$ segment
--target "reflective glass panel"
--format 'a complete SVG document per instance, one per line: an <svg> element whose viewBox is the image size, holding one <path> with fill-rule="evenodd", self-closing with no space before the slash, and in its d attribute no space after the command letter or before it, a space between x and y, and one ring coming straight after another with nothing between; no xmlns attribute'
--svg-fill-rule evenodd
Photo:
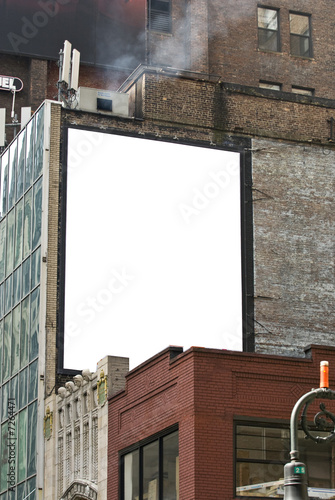
<svg viewBox="0 0 335 500"><path fill-rule="evenodd" d="M36 360L30 365L29 366L29 374L28 395L28 402L30 402L36 398L37 398L38 384L38 361Z"/></svg>
<svg viewBox="0 0 335 500"><path fill-rule="evenodd" d="M40 270L41 268L40 263L41 247L40 247L32 254L31 259L31 289L35 288L35 286L39 284L40 280Z"/></svg>
<svg viewBox="0 0 335 500"><path fill-rule="evenodd" d="M35 118L36 125L35 126L35 153L34 176L34 180L36 180L38 176L42 173L43 161L43 156L44 134L44 107L42 107L38 113Z"/></svg>
<svg viewBox="0 0 335 500"><path fill-rule="evenodd" d="M27 410L26 408L19 413L18 426L18 481L22 480L26 477L27 445Z"/></svg>
<svg viewBox="0 0 335 500"><path fill-rule="evenodd" d="M39 287L32 292L31 297L31 312L30 316L31 320L30 329L31 334L30 335L30 340L29 359L31 360L35 358L38 354L38 344L39 322Z"/></svg>
<svg viewBox="0 0 335 500"><path fill-rule="evenodd" d="M0 205L1 217L2 217L6 214L7 210L8 188L8 150L7 152L3 154L1 162L1 171L0 194Z"/></svg>
<svg viewBox="0 0 335 500"><path fill-rule="evenodd" d="M278 18L278 10L264 8L258 7L258 45L261 50L275 51L279 51L279 41Z"/></svg>
<svg viewBox="0 0 335 500"><path fill-rule="evenodd" d="M4 355L3 364L3 379L6 380L10 376L11 370L11 347L12 325L12 320L11 313L5 317L4 324L4 341L3 345L4 349L3 357Z"/></svg>
<svg viewBox="0 0 335 500"><path fill-rule="evenodd" d="M290 32L293 34L308 36L309 36L309 16L290 13Z"/></svg>
<svg viewBox="0 0 335 500"><path fill-rule="evenodd" d="M304 57L312 57L311 44L310 20L310 16L308 15L290 13L290 42L291 54L294 55Z"/></svg>
<svg viewBox="0 0 335 500"><path fill-rule="evenodd" d="M31 236L32 214L32 189L25 194L24 200L24 212L23 235L23 259L30 253L31 247Z"/></svg>
<svg viewBox="0 0 335 500"><path fill-rule="evenodd" d="M27 434L28 438L27 449L27 475L29 476L36 473L36 439L37 417L37 401L28 406L28 430Z"/></svg>
<svg viewBox="0 0 335 500"><path fill-rule="evenodd" d="M23 200L21 200L17 203L16 208L16 214L15 237L15 243L14 264L14 268L16 268L19 264L22 258L22 245L23 241L22 237L23 223Z"/></svg>
<svg viewBox="0 0 335 500"><path fill-rule="evenodd" d="M18 200L22 196L24 188L24 179L25 161L25 157L26 153L25 148L26 129L23 129L19 135L18 140L17 166L16 185L16 196Z"/></svg>
<svg viewBox="0 0 335 500"><path fill-rule="evenodd" d="M137 450L124 456L124 500L135 500L139 498L139 450Z"/></svg>
<svg viewBox="0 0 335 500"><path fill-rule="evenodd" d="M21 312L21 308L19 304L14 310L13 308L12 317L12 344L11 348L12 352L11 367L12 375L18 371L20 364L20 328Z"/></svg>
<svg viewBox="0 0 335 500"><path fill-rule="evenodd" d="M0 385L1 387L2 380L2 355L3 337L3 321L0 321ZM1 415L1 388L0 389L0 417ZM1 422L1 417L0 420Z"/></svg>
<svg viewBox="0 0 335 500"><path fill-rule="evenodd" d="M4 493L0 495L0 500L6 500L8 499L7 492L7 491L5 492Z"/></svg>
<svg viewBox="0 0 335 500"><path fill-rule="evenodd" d="M236 491L239 496L283 498L284 470L283 466L290 461L290 433L288 428L238 425L236 429ZM322 444L322 447L318 446L311 440L305 440L305 432L298 430L298 438L300 459L307 467L310 487L319 489L320 498L329 495L329 489L334 489L334 469L331 458L335 450L335 446L331 442ZM319 436L328 435L327 432L317 431Z"/></svg>
<svg viewBox="0 0 335 500"><path fill-rule="evenodd" d="M12 306L12 275L10 275L8 279L5 282L5 313L6 315L8 311L9 312Z"/></svg>
<svg viewBox="0 0 335 500"><path fill-rule="evenodd" d="M25 499L27 495L26 492L26 483L24 482L17 486L17 500L20 499ZM1 497L0 500L2 500ZM18 473L19 475L19 470Z"/></svg>
<svg viewBox="0 0 335 500"><path fill-rule="evenodd" d="M1 420L3 421L3 420L7 419L8 400L9 394L9 390L10 384L9 382L3 386L2 391L2 416Z"/></svg>
<svg viewBox="0 0 335 500"><path fill-rule="evenodd" d="M34 119L32 119L27 126L26 131L26 156L25 173L25 177L24 190L26 191L30 186L32 182L33 169L34 159Z"/></svg>
<svg viewBox="0 0 335 500"><path fill-rule="evenodd" d="M143 447L143 498L152 498L152 500L158 500L159 490L159 474L158 476L159 468L158 470L159 462L159 443L160 442L156 441Z"/></svg>
<svg viewBox="0 0 335 500"><path fill-rule="evenodd" d="M179 454L178 435L178 431L177 431L163 438L163 500L177 500L179 497Z"/></svg>
<svg viewBox="0 0 335 500"><path fill-rule="evenodd" d="M0 456L1 464L1 491L7 489L7 484L8 462L8 449L7 445L8 437L8 426L7 422L3 424L2 423L1 430L1 458Z"/></svg>
<svg viewBox="0 0 335 500"><path fill-rule="evenodd" d="M6 219L3 219L0 223L0 282L4 280L5 276L5 265L6 245Z"/></svg>
<svg viewBox="0 0 335 500"><path fill-rule="evenodd" d="M29 500L35 500L37 499L36 484L36 476L33 477L27 481L27 495L29 495Z"/></svg>
<svg viewBox="0 0 335 500"><path fill-rule="evenodd" d="M278 12L277 10L258 7L258 27L261 28L273 30L277 30L278 28Z"/></svg>
<svg viewBox="0 0 335 500"><path fill-rule="evenodd" d="M27 295L30 291L31 290L30 285L30 257L24 261L22 265L22 295L23 297Z"/></svg>
<svg viewBox="0 0 335 500"><path fill-rule="evenodd" d="M19 380L18 374L11 379L10 388L11 386L10 395L11 400L12 413L16 413L18 410L19 400L18 396Z"/></svg>
<svg viewBox="0 0 335 500"><path fill-rule="evenodd" d="M30 328L30 295L24 300L22 301L21 310L21 330L20 343L20 347L21 367L25 366L28 361L28 351L29 341L28 343Z"/></svg>
<svg viewBox="0 0 335 500"><path fill-rule="evenodd" d="M13 276L13 306L14 306L20 301L21 297L21 266L14 271Z"/></svg>
<svg viewBox="0 0 335 500"><path fill-rule="evenodd" d="M33 205L33 227L32 246L33 250L39 244L41 235L41 226L42 204L42 179L41 177L34 186Z"/></svg>
<svg viewBox="0 0 335 500"><path fill-rule="evenodd" d="M15 202L16 180L16 173L17 151L17 141L15 140L12 144L9 149L9 157L8 180L8 211L12 208Z"/></svg>
<svg viewBox="0 0 335 500"><path fill-rule="evenodd" d="M5 286L4 282L1 286L0 284L0 317L2 318L4 315L4 294Z"/></svg>
<svg viewBox="0 0 335 500"><path fill-rule="evenodd" d="M19 407L20 409L27 404L27 386L28 372L28 368L24 368L19 374L19 384L20 388L19 395Z"/></svg>
<svg viewBox="0 0 335 500"><path fill-rule="evenodd" d="M15 228L15 209L10 211L7 216L7 239L6 262L6 277L13 271L14 259L14 250Z"/></svg>

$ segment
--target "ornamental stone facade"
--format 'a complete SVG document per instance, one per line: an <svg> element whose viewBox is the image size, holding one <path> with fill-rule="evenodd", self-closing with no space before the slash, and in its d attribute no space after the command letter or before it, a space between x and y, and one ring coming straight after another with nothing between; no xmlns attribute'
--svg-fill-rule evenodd
<svg viewBox="0 0 335 500"><path fill-rule="evenodd" d="M58 389L57 394L53 392L45 401L44 433L45 447L45 499L76 500L80 499L95 500L107 500L107 455L108 419L107 398L117 393L124 388L125 376L128 371L129 363L128 358L107 356L99 362L95 373L85 370L75 376Z"/></svg>

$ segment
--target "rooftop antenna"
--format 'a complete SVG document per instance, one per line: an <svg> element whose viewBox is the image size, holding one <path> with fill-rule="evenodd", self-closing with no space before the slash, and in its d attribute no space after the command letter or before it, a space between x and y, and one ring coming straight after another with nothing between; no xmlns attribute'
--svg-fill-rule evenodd
<svg viewBox="0 0 335 500"><path fill-rule="evenodd" d="M80 52L74 48L72 52L72 60L71 55L72 45L69 41L65 40L63 50L60 50L59 55L59 78L57 86L58 86L58 100L62 102L65 107L72 108L72 104L76 97L76 93L78 89L80 58Z"/></svg>

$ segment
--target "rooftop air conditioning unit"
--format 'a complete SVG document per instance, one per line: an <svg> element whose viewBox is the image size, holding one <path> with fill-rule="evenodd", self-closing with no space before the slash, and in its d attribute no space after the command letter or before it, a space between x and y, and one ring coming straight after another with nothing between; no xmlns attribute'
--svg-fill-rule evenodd
<svg viewBox="0 0 335 500"><path fill-rule="evenodd" d="M124 116L129 116L129 96L130 95L113 91L103 90L83 87L79 87L77 95L78 105L76 109L84 111L113 115Z"/></svg>

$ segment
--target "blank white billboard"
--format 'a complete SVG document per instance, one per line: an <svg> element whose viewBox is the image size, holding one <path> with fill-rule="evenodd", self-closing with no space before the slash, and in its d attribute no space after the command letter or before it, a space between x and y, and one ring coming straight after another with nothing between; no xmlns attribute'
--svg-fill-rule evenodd
<svg viewBox="0 0 335 500"><path fill-rule="evenodd" d="M97 361L108 354L129 357L131 369L169 345L213 347L223 349L242 350L241 232L240 211L240 153L131 137L70 129L68 137L67 202L66 217L66 254L64 340L64 367L95 370Z"/></svg>

